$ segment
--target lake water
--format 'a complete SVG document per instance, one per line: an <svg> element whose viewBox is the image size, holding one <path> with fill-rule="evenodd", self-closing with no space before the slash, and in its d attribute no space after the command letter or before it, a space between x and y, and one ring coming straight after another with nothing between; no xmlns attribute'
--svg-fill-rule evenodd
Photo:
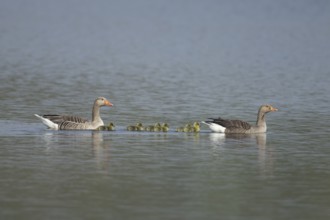
<svg viewBox="0 0 330 220"><path fill-rule="evenodd" d="M326 1L242 1L166 1L162 0L122 1L22 1L0 0L0 101L1 107L0 132L0 219L257 219L330 219L330 148L329 144L330 98L330 3ZM267 115L268 133L250 136L228 136L212 133L204 125L200 133L176 133L175 128L189 122L205 120L209 117L239 118L254 123L260 104L271 104L280 110ZM65 113L91 118L92 103L97 96L106 96L115 106L111 108L103 107L100 114L105 122L114 122L118 128L115 132L87 131L48 131L32 114ZM168 122L172 131L167 133L131 132L125 131L126 126L139 122L147 123Z"/></svg>

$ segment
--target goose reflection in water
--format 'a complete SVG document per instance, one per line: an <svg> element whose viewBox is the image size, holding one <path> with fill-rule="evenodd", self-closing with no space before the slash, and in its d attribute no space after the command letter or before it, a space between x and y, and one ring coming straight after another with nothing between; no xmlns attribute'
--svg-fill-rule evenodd
<svg viewBox="0 0 330 220"><path fill-rule="evenodd" d="M251 139L252 141L256 141L256 143L259 149L265 149L266 147L266 133L254 134L234 134L214 133L210 133L210 140L212 144L214 147L218 147L224 145L230 141L231 139L231 141L235 140L242 144L246 145L251 143Z"/></svg>
<svg viewBox="0 0 330 220"><path fill-rule="evenodd" d="M45 142L44 146L49 154L56 153L56 154L65 152L61 149L75 149L73 152L76 154L85 154L87 150L91 149L91 156L94 157L95 162L98 169L108 171L110 166L110 141L104 141L103 135L103 131L78 131L70 132L46 131L42 137Z"/></svg>
<svg viewBox="0 0 330 220"><path fill-rule="evenodd" d="M92 146L93 152L97 165L98 168L105 171L109 171L110 163L110 146L109 142L104 142L103 139L103 133L99 131L92 131Z"/></svg>
<svg viewBox="0 0 330 220"><path fill-rule="evenodd" d="M268 173L273 171L273 164L274 156L270 150L267 150L267 133L253 134L232 134L214 133L210 133L210 141L214 149L219 149L223 150L228 149L233 147L241 147L239 148L246 147L257 146L258 152L257 156L261 173Z"/></svg>

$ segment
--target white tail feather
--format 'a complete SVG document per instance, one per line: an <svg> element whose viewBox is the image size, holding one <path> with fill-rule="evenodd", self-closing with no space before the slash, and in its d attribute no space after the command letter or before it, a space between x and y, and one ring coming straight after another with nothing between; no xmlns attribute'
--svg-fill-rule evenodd
<svg viewBox="0 0 330 220"><path fill-rule="evenodd" d="M209 126L210 129L214 132L221 133L225 133L226 128L218 124L211 122L200 121L203 123Z"/></svg>
<svg viewBox="0 0 330 220"><path fill-rule="evenodd" d="M37 115L39 114L33 114L38 118L39 118L44 125L48 128L54 130L58 130L58 125L55 123L46 118L42 118L44 117Z"/></svg>

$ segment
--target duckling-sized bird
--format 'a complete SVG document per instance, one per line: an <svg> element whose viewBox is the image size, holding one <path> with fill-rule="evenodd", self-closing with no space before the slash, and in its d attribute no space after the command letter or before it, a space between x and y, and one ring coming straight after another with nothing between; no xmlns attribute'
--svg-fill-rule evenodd
<svg viewBox="0 0 330 220"><path fill-rule="evenodd" d="M274 112L279 110L270 105L263 105L259 108L256 125L253 126L247 122L239 120L228 120L220 118L209 118L212 120L208 121L203 121L201 122L207 125L208 125L210 129L214 132L222 133L241 134L245 134L264 133L268 130L267 129L265 118L265 115L269 112Z"/></svg>
<svg viewBox="0 0 330 220"><path fill-rule="evenodd" d="M188 124L186 124L184 128L184 132L191 132L192 128L192 126L189 122Z"/></svg>
<svg viewBox="0 0 330 220"><path fill-rule="evenodd" d="M142 124L143 123L138 123L135 125L131 125L127 127L127 130L130 131L143 131L144 129L144 128Z"/></svg>
<svg viewBox="0 0 330 220"><path fill-rule="evenodd" d="M175 130L178 132L191 132L192 126L192 125L188 123L188 125L187 123L184 127L180 127Z"/></svg>
<svg viewBox="0 0 330 220"><path fill-rule="evenodd" d="M168 132L169 130L169 125L167 123L163 123L161 126L161 131L164 132Z"/></svg>
<svg viewBox="0 0 330 220"><path fill-rule="evenodd" d="M136 131L137 127L134 125L129 125L131 126L127 126L127 131Z"/></svg>
<svg viewBox="0 0 330 220"><path fill-rule="evenodd" d="M99 126L96 130L100 131L104 131L107 130L107 126Z"/></svg>
<svg viewBox="0 0 330 220"><path fill-rule="evenodd" d="M110 122L107 127L107 130L110 131L114 131L115 130L115 126L113 122Z"/></svg>
<svg viewBox="0 0 330 220"><path fill-rule="evenodd" d="M191 131L189 132L199 132L200 130L200 123L198 122L194 122L191 128Z"/></svg>
<svg viewBox="0 0 330 220"><path fill-rule="evenodd" d="M151 131L154 127L154 125L149 125L145 127L145 131Z"/></svg>
<svg viewBox="0 0 330 220"><path fill-rule="evenodd" d="M193 124L189 123L184 126L185 127L180 127L175 130L178 132L199 132L200 130L200 123L198 122L194 122Z"/></svg>
<svg viewBox="0 0 330 220"><path fill-rule="evenodd" d="M157 132L162 131L162 127L160 123L155 123L157 124L147 126L145 130L148 131L153 132Z"/></svg>
<svg viewBox="0 0 330 220"><path fill-rule="evenodd" d="M114 131L115 130L115 126L113 122L111 122L107 125L109 126L100 126L95 130L97 130L106 131L104 130L109 131Z"/></svg>
<svg viewBox="0 0 330 220"><path fill-rule="evenodd" d="M136 124L137 130L138 131L144 131L145 130L142 124L143 123L138 123Z"/></svg>

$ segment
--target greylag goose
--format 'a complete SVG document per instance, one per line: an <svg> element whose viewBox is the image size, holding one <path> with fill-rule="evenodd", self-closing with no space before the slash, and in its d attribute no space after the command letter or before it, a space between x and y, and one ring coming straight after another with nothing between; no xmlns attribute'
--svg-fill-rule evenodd
<svg viewBox="0 0 330 220"><path fill-rule="evenodd" d="M252 126L247 122L239 120L228 120L220 118L209 118L212 120L208 121L203 121L201 122L207 125L208 125L210 129L214 132L223 133L234 133L238 134L239 133L243 134L264 133L268 130L267 129L265 118L265 116L268 112L272 112L277 111L279 110L270 105L263 105L259 108L258 115L256 125Z"/></svg>
<svg viewBox="0 0 330 220"><path fill-rule="evenodd" d="M113 106L113 104L103 97L98 97L95 101L93 106L92 113L92 121L90 121L86 119L80 117L68 115L46 115L40 116L36 114L34 115L41 120L43 124L47 126L49 129L56 130L94 130L101 126L105 125L104 124L100 116L100 107L105 106Z"/></svg>

